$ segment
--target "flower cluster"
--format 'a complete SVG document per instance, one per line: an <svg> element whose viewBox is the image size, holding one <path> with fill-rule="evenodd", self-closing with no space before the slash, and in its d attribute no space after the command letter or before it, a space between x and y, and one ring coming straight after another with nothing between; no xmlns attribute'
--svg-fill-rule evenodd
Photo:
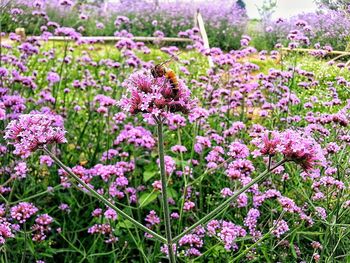
<svg viewBox="0 0 350 263"><path fill-rule="evenodd" d="M117 137L115 141L114 140L114 145L119 146L122 142L127 142L125 143L133 145L136 147L143 147L147 149L151 149L155 146L156 142L153 137L151 133L151 132L140 126L135 127L131 125L125 125L124 128Z"/></svg>
<svg viewBox="0 0 350 263"><path fill-rule="evenodd" d="M249 230L249 233L254 237L259 237L261 236L261 232L257 230L256 231L257 225L257 221L260 216L260 213L258 209L252 208L248 211L248 213L244 221L245 226L247 226Z"/></svg>
<svg viewBox="0 0 350 263"><path fill-rule="evenodd" d="M47 236L46 234L51 230L51 227L48 225L52 224L53 220L53 218L47 214L42 214L37 217L35 221L36 223L31 228L33 232L32 235L33 235L32 240L35 241L39 242L45 240Z"/></svg>
<svg viewBox="0 0 350 263"><path fill-rule="evenodd" d="M57 143L65 143L66 141L65 135L66 131L61 127L56 125L56 120L55 116L46 114L27 114L19 116L19 120L14 120L10 122L6 128L5 133L5 138L11 141L15 147L14 153L21 156L25 158L40 147L48 144Z"/></svg>
<svg viewBox="0 0 350 263"><path fill-rule="evenodd" d="M146 72L135 72L124 82L124 86L128 89L129 96L124 96L119 102L119 106L124 110L132 114L136 114L140 112L145 113L150 113L156 116L170 112L180 112L187 114L193 106L193 102L190 98L190 91L181 80L178 81L176 89L173 85L166 77L155 78Z"/></svg>
<svg viewBox="0 0 350 263"><path fill-rule="evenodd" d="M274 220L274 228L271 233L277 237L278 238L289 230L289 228L287 222L282 219L280 220Z"/></svg>
<svg viewBox="0 0 350 263"><path fill-rule="evenodd" d="M38 207L37 209L33 204L25 202L21 202L17 205L12 207L10 211L11 217L16 220L20 223L25 223L27 220L28 219L38 211Z"/></svg>
<svg viewBox="0 0 350 263"><path fill-rule="evenodd" d="M239 237L243 237L247 235L246 230L242 227L231 222L222 220L223 221L213 220L207 224L207 230L209 235L211 236L215 236L219 237L222 242L224 243L226 251L227 250L237 250L238 248L237 243L236 245L235 240Z"/></svg>
<svg viewBox="0 0 350 263"><path fill-rule="evenodd" d="M278 153L283 154L285 161L292 161L300 165L305 171L309 171L313 169L317 165L326 165L326 160L324 154L324 152L319 144L309 135L305 133L298 131L291 130L287 130L283 132L275 131L269 134L264 134L261 138L255 139L255 143L258 147L261 154L273 156Z"/></svg>
<svg viewBox="0 0 350 263"><path fill-rule="evenodd" d="M118 241L118 238L113 235L114 230L112 228L110 224L96 224L94 225L88 229L88 233L91 234L101 234L107 237L107 238L105 241L105 243L114 243Z"/></svg>

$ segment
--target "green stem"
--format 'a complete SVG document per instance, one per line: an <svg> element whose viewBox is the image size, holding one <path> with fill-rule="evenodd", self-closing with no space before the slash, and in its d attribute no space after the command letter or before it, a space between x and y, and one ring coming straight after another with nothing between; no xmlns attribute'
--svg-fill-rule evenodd
<svg viewBox="0 0 350 263"><path fill-rule="evenodd" d="M176 259L175 254L173 248L173 244L171 232L171 227L169 209L167 193L167 181L165 169L164 153L163 130L163 124L162 120L158 119L157 120L158 144L159 158L161 178L162 188L162 195L163 211L165 223L165 228L167 243L168 248L169 262L174 263L176 262Z"/></svg>
<svg viewBox="0 0 350 263"><path fill-rule="evenodd" d="M164 243L168 242L165 238L151 230L146 227L121 210L113 204L103 196L98 193L75 174L72 172L70 168L66 166L50 151L45 147L42 147L43 151L51 157L55 162L58 166L59 166L71 176L95 197L106 205L114 210L118 213L123 217L130 221L136 226L151 235L156 239Z"/></svg>
<svg viewBox="0 0 350 263"><path fill-rule="evenodd" d="M250 182L243 187L237 191L229 198L215 209L201 219L191 226L185 230L180 234L173 239L173 242L176 242L184 236L189 233L198 226L205 223L221 214L228 205L241 194L247 190L253 185L260 182L266 178L269 173L278 167L286 162L288 160L282 160L279 162L274 166L269 169L266 170L259 175Z"/></svg>

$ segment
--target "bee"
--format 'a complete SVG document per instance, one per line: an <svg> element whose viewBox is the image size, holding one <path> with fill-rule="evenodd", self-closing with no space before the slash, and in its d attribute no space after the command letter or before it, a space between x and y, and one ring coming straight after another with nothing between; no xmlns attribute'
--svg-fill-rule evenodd
<svg viewBox="0 0 350 263"><path fill-rule="evenodd" d="M173 92L174 97L175 96L177 96L179 90L179 86L178 79L175 72L172 70L164 66L166 64L170 62L175 58L173 56L172 58L154 66L151 70L151 73L154 78L156 78L165 77L169 82Z"/></svg>

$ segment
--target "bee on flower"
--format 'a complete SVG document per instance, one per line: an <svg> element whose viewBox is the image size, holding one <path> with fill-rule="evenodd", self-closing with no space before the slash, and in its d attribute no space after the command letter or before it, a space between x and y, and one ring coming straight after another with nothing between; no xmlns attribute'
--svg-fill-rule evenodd
<svg viewBox="0 0 350 263"><path fill-rule="evenodd" d="M163 113L173 112L180 112L184 114L188 114L193 106L194 101L190 99L190 91L184 83L180 80L178 80L176 93L173 90L173 84L165 76L156 78L146 72L135 72L124 82L124 86L127 88L128 94L119 101L119 106L124 110L132 114L143 113L149 113L157 116Z"/></svg>

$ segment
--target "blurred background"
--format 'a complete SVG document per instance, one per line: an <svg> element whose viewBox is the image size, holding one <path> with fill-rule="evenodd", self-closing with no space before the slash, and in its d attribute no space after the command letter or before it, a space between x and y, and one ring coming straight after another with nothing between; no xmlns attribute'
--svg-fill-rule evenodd
<svg viewBox="0 0 350 263"><path fill-rule="evenodd" d="M3 32L12 32L19 27L25 28L27 35L37 35L46 30L45 26L49 20L62 26L73 28L85 36L112 36L118 34L123 30L134 36L179 37L188 37L188 31L196 26L193 18L198 9L203 16L211 47L219 47L225 50L236 49L240 48L240 40L243 35L249 35L252 39L252 44L259 50L272 50L276 43L287 44L290 31L297 29L300 22L307 25L307 37L312 45L330 45L337 50L346 50L350 31L348 0L241 0L188 1L184 0L87 0L37 0L33 1L21 0L2 0L2 14L1 23Z"/></svg>

